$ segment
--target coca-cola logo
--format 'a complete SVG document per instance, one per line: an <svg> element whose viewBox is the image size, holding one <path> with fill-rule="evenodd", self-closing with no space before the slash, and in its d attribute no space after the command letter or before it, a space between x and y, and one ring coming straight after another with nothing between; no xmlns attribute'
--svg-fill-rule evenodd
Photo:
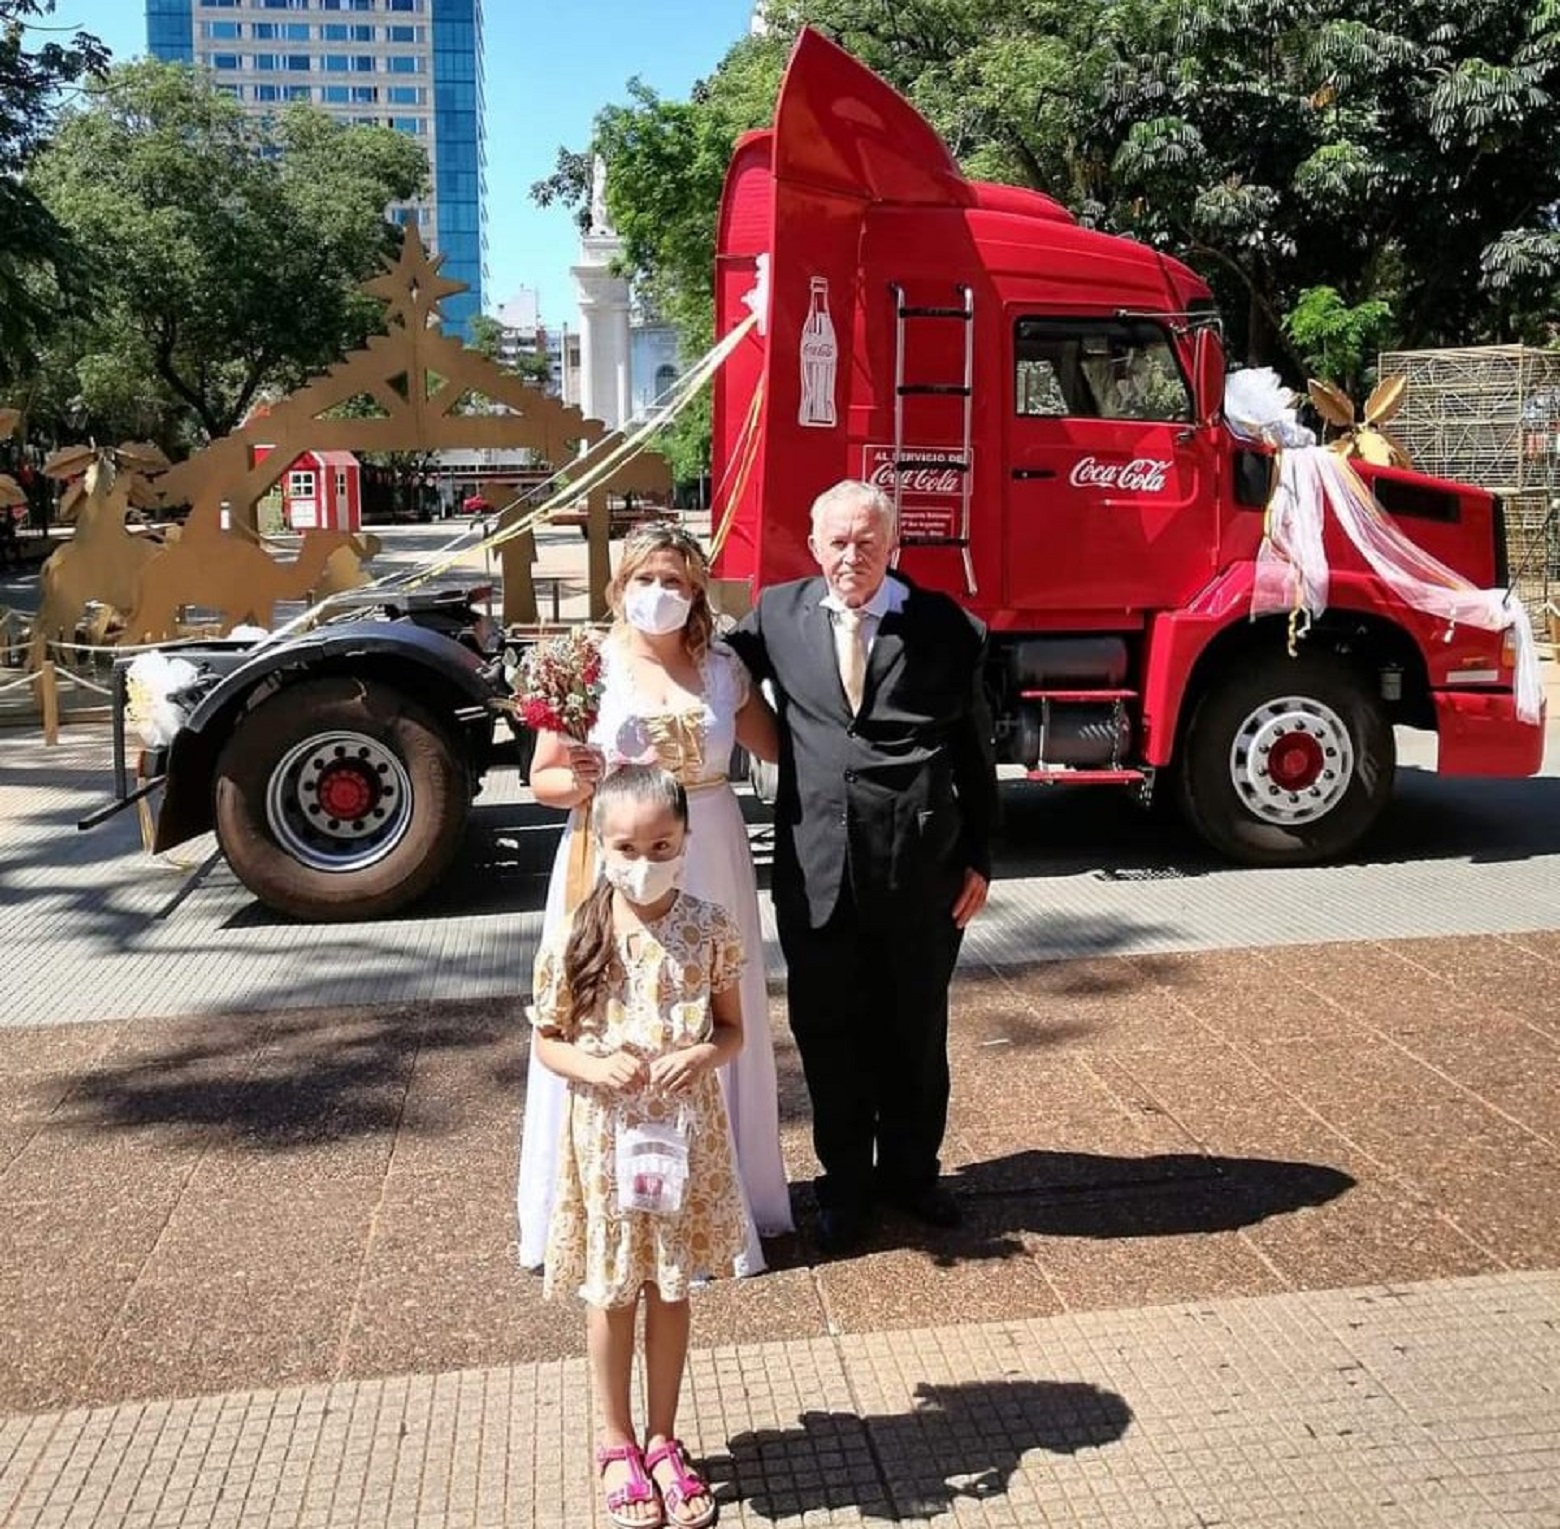
<svg viewBox="0 0 1560 1529"><path fill-rule="evenodd" d="M897 476L901 498L958 499L963 491L962 455L937 449L906 444L901 451L902 456L917 459L917 465L898 468L896 473L894 449L888 445L871 444L863 448L862 477L885 494L893 495Z"/></svg>
<svg viewBox="0 0 1560 1529"><path fill-rule="evenodd" d="M1165 488L1172 461L1143 457L1136 458L1124 463L1101 462L1092 455L1080 459L1071 470L1069 481L1074 488L1092 487L1117 489L1127 492L1160 492Z"/></svg>
<svg viewBox="0 0 1560 1529"><path fill-rule="evenodd" d="M958 493L960 474L950 469L916 468L901 470L898 475L903 492L939 496L952 495ZM891 495L895 482L895 469L890 461L879 464L871 473L868 481L875 487Z"/></svg>

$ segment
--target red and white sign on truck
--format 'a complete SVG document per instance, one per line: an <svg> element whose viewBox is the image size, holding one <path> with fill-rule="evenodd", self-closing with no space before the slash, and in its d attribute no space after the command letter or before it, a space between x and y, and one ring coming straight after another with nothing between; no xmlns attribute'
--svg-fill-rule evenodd
<svg viewBox="0 0 1560 1529"><path fill-rule="evenodd" d="M717 242L717 334L730 334L758 300L764 313L715 378L713 479L746 461L716 573L758 587L814 572L806 542L811 499L839 478L858 477L881 486L899 508L903 573L956 595L991 627L989 672L999 759L1040 780L1148 786L1163 775L1197 831L1225 854L1256 863L1301 863L1345 852L1369 829L1391 792L1395 723L1437 731L1443 774L1525 775L1542 762L1542 711L1514 693L1520 631L1449 621L1410 602L1333 522L1326 524L1327 606L1290 656L1286 613L1252 619L1255 575L1270 485L1273 450L1237 437L1222 418L1226 368L1211 290L1190 268L1148 247L1081 227L1060 203L1035 191L968 180L931 127L882 80L810 30L796 44L770 129L744 137L727 172ZM1404 548L1429 554L1474 595L1506 580L1500 505L1490 493L1410 472L1355 463Z"/></svg>

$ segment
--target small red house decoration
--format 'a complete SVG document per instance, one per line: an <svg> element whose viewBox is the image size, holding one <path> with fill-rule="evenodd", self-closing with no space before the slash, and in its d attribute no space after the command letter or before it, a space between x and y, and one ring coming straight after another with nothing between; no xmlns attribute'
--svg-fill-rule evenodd
<svg viewBox="0 0 1560 1529"><path fill-rule="evenodd" d="M361 468L355 455L347 450L305 451L294 459L279 480L285 524L293 531L302 532L316 528L355 531L361 528ZM273 449L270 445L254 446L256 461L264 458Z"/></svg>

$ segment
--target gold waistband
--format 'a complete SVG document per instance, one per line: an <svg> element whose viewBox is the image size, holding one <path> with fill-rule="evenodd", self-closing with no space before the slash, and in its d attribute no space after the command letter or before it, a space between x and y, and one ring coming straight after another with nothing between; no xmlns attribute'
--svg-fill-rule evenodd
<svg viewBox="0 0 1560 1529"><path fill-rule="evenodd" d="M730 780L726 774L721 774L716 776L706 777L696 781L683 781L685 792L690 795L728 785Z"/></svg>

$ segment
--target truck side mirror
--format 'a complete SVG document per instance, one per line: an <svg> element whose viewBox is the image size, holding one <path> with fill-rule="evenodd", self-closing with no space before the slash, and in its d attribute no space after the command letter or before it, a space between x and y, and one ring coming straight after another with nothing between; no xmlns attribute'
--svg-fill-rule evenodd
<svg viewBox="0 0 1560 1529"><path fill-rule="evenodd" d="M1222 414L1225 377L1225 357L1218 335L1212 327L1199 327L1195 333L1194 350L1194 383L1199 424L1205 426L1216 423Z"/></svg>

